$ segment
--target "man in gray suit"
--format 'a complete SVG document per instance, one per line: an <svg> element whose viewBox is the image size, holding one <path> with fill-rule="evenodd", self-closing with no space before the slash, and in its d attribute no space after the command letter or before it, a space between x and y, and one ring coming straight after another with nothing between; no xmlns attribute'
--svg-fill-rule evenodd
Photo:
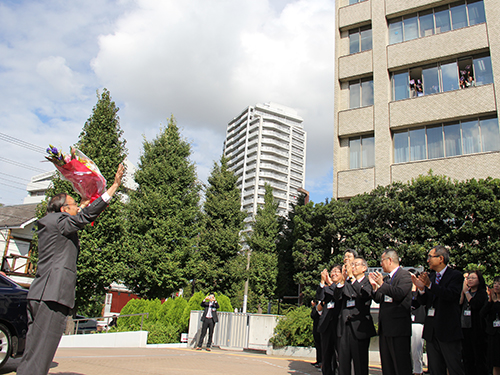
<svg viewBox="0 0 500 375"><path fill-rule="evenodd" d="M113 195L121 184L124 168L120 163L113 184L103 195L87 207L88 201L82 202L82 207L78 207L74 199L66 193L58 194L51 199L47 208L47 215L38 221L38 239L39 257L36 276L30 287L28 295L28 329L26 349L17 371L17 375L47 375L66 324L66 319L75 303L76 266L79 249L79 241L77 231L96 219L105 208Z"/></svg>

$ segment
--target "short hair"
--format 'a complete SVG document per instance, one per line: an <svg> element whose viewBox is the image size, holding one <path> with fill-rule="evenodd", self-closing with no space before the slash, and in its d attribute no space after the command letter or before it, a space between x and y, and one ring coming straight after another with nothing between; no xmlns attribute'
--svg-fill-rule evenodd
<svg viewBox="0 0 500 375"><path fill-rule="evenodd" d="M364 267L365 266L367 268L368 268L368 264L366 260L362 257L360 256L356 256L354 260L361 260Z"/></svg>
<svg viewBox="0 0 500 375"><path fill-rule="evenodd" d="M336 264L331 268L330 273L335 269L339 269L341 273L342 271L342 265L340 264Z"/></svg>
<svg viewBox="0 0 500 375"><path fill-rule="evenodd" d="M47 212L50 213L60 212L62 207L65 205L68 194L66 193L59 193L50 199L50 200L47 207Z"/></svg>
<svg viewBox="0 0 500 375"><path fill-rule="evenodd" d="M395 250L390 248L391 249L387 249L384 253L386 256L387 257L391 259L394 263L399 265L399 257L396 251Z"/></svg>
<svg viewBox="0 0 500 375"><path fill-rule="evenodd" d="M441 245L438 245L434 247L430 250L435 250L435 255L442 256L443 256L443 262L446 266L449 262L450 256L449 252L445 247Z"/></svg>
<svg viewBox="0 0 500 375"><path fill-rule="evenodd" d="M500 276L495 276L493 280L493 282L500 282Z"/></svg>
<svg viewBox="0 0 500 375"><path fill-rule="evenodd" d="M353 249L347 249L344 253L344 255L348 253L351 253L354 257L354 258L358 257L357 251Z"/></svg>

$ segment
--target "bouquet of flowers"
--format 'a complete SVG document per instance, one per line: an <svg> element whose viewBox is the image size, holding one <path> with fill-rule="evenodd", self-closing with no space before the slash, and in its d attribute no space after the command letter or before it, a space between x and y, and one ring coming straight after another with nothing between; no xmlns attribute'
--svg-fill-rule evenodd
<svg viewBox="0 0 500 375"><path fill-rule="evenodd" d="M106 191L106 181L96 164L79 150L71 146L70 154L66 154L50 144L46 151L50 155L45 158L52 162L65 179L69 181L73 186L74 190L84 199L88 199L92 202L100 196Z"/></svg>

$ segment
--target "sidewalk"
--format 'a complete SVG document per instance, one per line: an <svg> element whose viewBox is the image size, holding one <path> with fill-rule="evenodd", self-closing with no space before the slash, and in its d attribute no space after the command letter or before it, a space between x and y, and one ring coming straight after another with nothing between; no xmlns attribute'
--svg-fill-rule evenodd
<svg viewBox="0 0 500 375"><path fill-rule="evenodd" d="M287 358L254 353L225 351L215 348L212 352L202 351L196 351L192 349L164 348L155 349L149 348L122 348L88 349L61 348L57 351L49 375L154 375L158 374L187 375L193 374L216 375L226 374L251 375L259 374L272 375L297 374L304 375L317 375L321 372L310 364L314 361L307 358ZM14 374L20 359L9 359L8 363L0 370L0 374ZM370 374L381 374L379 363L371 363Z"/></svg>

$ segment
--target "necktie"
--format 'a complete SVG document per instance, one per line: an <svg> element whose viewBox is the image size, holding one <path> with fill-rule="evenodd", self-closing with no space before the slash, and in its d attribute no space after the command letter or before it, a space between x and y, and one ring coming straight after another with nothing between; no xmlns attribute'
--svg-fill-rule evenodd
<svg viewBox="0 0 500 375"><path fill-rule="evenodd" d="M442 276L441 273L437 273L436 275L436 279L435 280L436 284L439 284Z"/></svg>

